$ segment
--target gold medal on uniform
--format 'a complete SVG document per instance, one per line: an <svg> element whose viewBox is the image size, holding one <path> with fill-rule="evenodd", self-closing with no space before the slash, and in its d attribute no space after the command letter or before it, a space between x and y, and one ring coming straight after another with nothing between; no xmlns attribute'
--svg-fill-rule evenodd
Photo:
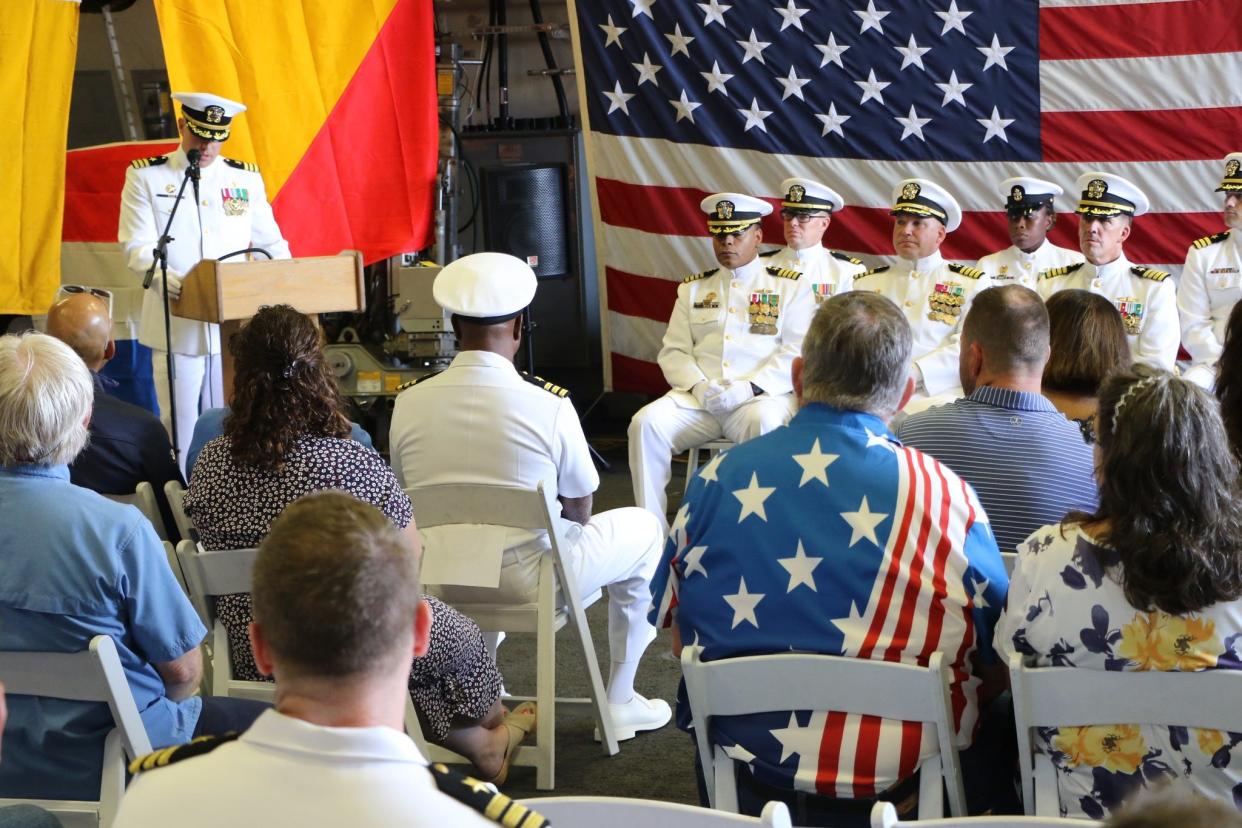
<svg viewBox="0 0 1242 828"><path fill-rule="evenodd" d="M1141 330L1144 313L1144 305L1134 297L1122 297L1115 300L1115 304L1122 318L1126 332L1130 335L1137 335Z"/></svg>
<svg viewBox="0 0 1242 828"><path fill-rule="evenodd" d="M777 331L777 322L779 315L779 294L774 292L762 291L750 294L750 333L765 335L775 335Z"/></svg>
<svg viewBox="0 0 1242 828"><path fill-rule="evenodd" d="M242 216L247 213L249 205L248 189L244 188L223 188L221 194L223 211L226 216Z"/></svg>
<svg viewBox="0 0 1242 828"><path fill-rule="evenodd" d="M937 282L928 298L929 309L928 318L934 321L939 321L949 325L956 325L964 304L964 288L959 282Z"/></svg>

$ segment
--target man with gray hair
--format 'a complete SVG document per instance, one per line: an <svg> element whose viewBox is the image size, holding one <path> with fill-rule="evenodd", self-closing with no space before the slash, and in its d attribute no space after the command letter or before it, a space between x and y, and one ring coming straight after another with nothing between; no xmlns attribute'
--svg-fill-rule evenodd
<svg viewBox="0 0 1242 828"><path fill-rule="evenodd" d="M1049 358L1049 317L1040 296L1027 287L1014 284L984 290L976 296L963 324L958 370L966 397L910 416L896 430L902 442L934 456L954 470L975 489L989 516L999 548L1010 553L1039 527L1060 522L1070 511L1094 512L1097 502L1092 447L1084 442L1079 427L1064 416L1041 392L1043 369Z"/></svg>
<svg viewBox="0 0 1242 828"><path fill-rule="evenodd" d="M163 549L151 525L135 507L119 504L71 483L68 467L87 442L94 388L89 369L68 345L48 335L0 337L0 573L0 651L85 651L94 635L107 634L115 641L122 666L150 740L156 748L183 743L199 735L244 729L266 705L244 700L195 697L203 673L199 645L207 633L170 570ZM93 799L98 796L103 742L113 722L106 705L63 700L10 697L3 763L0 767L0 798Z"/></svg>
<svg viewBox="0 0 1242 828"><path fill-rule="evenodd" d="M674 641L697 641L705 659L794 651L926 665L932 652L943 652L951 664L958 746L970 744L977 719L980 665L996 661L990 639L1007 591L1007 578L984 511L969 486L933 458L899 444L884 423L912 395L910 324L895 303L875 293L849 292L826 299L816 313L791 372L799 409L787 427L748 441L711 460L692 482L653 583L653 621L676 625ZM855 812L854 799L905 799L922 761L936 754L935 742L919 724L823 711L787 712L720 719L711 738L750 773L737 773L741 810L756 813L768 799L784 800L814 824ZM679 724L689 724L684 697L679 705Z"/></svg>

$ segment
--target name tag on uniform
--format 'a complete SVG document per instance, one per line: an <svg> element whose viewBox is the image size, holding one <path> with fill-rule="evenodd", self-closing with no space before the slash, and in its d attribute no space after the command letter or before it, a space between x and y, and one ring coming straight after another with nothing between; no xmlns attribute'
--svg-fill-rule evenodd
<svg viewBox="0 0 1242 828"><path fill-rule="evenodd" d="M226 216L241 216L247 214L249 203L248 189L244 188L225 188L221 191L223 211Z"/></svg>

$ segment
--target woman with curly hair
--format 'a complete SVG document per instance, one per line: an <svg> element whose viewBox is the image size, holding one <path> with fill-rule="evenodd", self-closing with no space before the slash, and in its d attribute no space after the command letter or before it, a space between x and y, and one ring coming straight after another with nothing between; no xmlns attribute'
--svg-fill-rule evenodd
<svg viewBox="0 0 1242 828"><path fill-rule="evenodd" d="M310 319L287 305L263 308L229 343L236 364L231 411L224 421L224 435L207 443L200 454L184 503L206 549L256 548L285 507L308 492L340 490L376 507L419 544L410 502L386 462L374 451L351 439L339 392L324 359L320 333ZM485 779L503 782L516 747L535 724L533 704L508 713L499 701L501 678L474 622L434 598L425 597L434 611L430 651L413 662L409 686L427 738L467 756ZM234 677L245 680L263 680L255 666L248 638L252 602L246 593L218 597L215 610L227 630Z"/></svg>
<svg viewBox="0 0 1242 828"><path fill-rule="evenodd" d="M1110 376L1101 388L1098 418L1097 470L1100 498L1096 512L1071 514L1064 523L1039 529L1020 546L1004 614L996 632L996 649L1003 658L1020 652L1028 666L1060 666L1114 671L1242 669L1242 494L1239 490L1238 471L1216 403L1206 391L1169 373L1137 369ZM1133 792L1170 778L1185 778L1206 796L1237 802L1234 787L1242 783L1241 735L1212 730L1122 723L1040 730L1037 746L1053 758L1062 811L1101 820Z"/></svg>
<svg viewBox="0 0 1242 828"><path fill-rule="evenodd" d="M1098 395L1101 384L1109 374L1128 368L1132 359L1123 321L1117 309L1108 299L1085 290L1072 289L1056 292L1046 302L1050 326L1050 356L1042 375L1042 392L1063 415L1077 423L1087 443L1095 443L1094 416L1098 408Z"/></svg>
<svg viewBox="0 0 1242 828"><path fill-rule="evenodd" d="M1223 349L1217 365L1215 394L1220 403L1222 418L1235 456L1242 457L1242 302L1235 305L1230 315L1224 338Z"/></svg>

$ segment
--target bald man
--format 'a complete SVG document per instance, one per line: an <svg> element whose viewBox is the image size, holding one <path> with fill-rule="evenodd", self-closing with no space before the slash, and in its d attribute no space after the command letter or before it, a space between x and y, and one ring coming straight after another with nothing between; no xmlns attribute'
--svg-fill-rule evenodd
<svg viewBox="0 0 1242 828"><path fill-rule="evenodd" d="M89 429L90 441L70 466L71 482L103 494L132 494L140 481L149 481L155 489L167 537L175 542L180 537L163 493L167 480L182 481L167 432L157 418L148 411L109 395L105 386L112 382L98 373L116 352L108 303L92 294L78 293L56 302L48 312L47 333L66 343L82 358L95 379L96 391Z"/></svg>

